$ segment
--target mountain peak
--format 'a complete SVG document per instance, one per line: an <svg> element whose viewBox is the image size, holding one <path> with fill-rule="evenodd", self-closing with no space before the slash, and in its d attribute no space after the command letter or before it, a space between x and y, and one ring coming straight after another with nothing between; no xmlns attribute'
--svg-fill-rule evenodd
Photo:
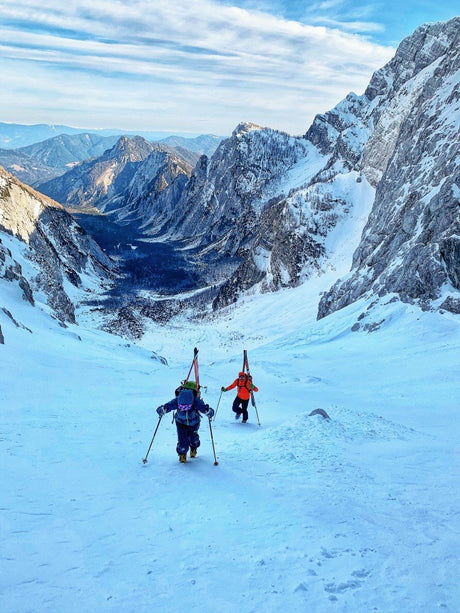
<svg viewBox="0 0 460 613"><path fill-rule="evenodd" d="M387 95L390 89L397 90L416 75L444 55L448 50L458 48L458 42L460 27L460 17L456 17L448 21L422 25L400 43L393 58L383 67L375 72L365 92L366 97L372 100L379 95Z"/></svg>
<svg viewBox="0 0 460 613"><path fill-rule="evenodd" d="M143 159L149 155L154 149L154 145L142 137L138 136L130 137L122 135L117 142L106 154L111 158L120 156L128 156L133 161L138 161Z"/></svg>
<svg viewBox="0 0 460 613"><path fill-rule="evenodd" d="M237 137L242 135L254 131L262 130L263 128L260 126L256 124L249 122L240 122L242 123L238 124L234 131L232 132L232 136L236 136Z"/></svg>

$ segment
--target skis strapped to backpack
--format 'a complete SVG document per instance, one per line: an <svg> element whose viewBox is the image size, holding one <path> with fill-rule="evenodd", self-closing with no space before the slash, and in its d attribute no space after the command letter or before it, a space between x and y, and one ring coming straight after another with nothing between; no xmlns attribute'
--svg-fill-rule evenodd
<svg viewBox="0 0 460 613"><path fill-rule="evenodd" d="M249 364L247 354L247 350L244 350L243 365L243 372L246 372L248 376L250 384L252 384L252 378L250 374ZM261 426L261 425L256 404L253 391L251 389L250 392L251 403L255 410L258 422L258 425Z"/></svg>
<svg viewBox="0 0 460 613"><path fill-rule="evenodd" d="M250 372L247 354L247 350L244 350L243 365L242 371L247 374L250 381L251 382L253 381L250 377ZM251 403L253 407L256 407L255 399L252 390L248 390L250 391Z"/></svg>
<svg viewBox="0 0 460 613"><path fill-rule="evenodd" d="M248 376L250 384L252 384L252 378L250 374L249 364L247 354L247 350L244 350L243 363L243 372L246 372ZM251 389L250 392L251 403L255 410L259 426L261 425L255 400L253 391Z"/></svg>
<svg viewBox="0 0 460 613"><path fill-rule="evenodd" d="M188 373L183 383L187 383L191 374L193 368L194 372L195 380L198 392L200 387L199 382L199 376L198 355L198 350L195 346L194 351L194 356Z"/></svg>
<svg viewBox="0 0 460 613"><path fill-rule="evenodd" d="M178 411L187 411L193 408L194 402L189 399L194 397L191 389L184 389L185 384L188 383L190 377L193 369L194 373L196 386L196 392L198 396L200 388L199 381L198 352L198 350L195 346L193 358L190 368L186 377L181 383L181 385L176 390L176 395L178 398ZM175 417L175 412L173 412L172 423L174 423ZM183 393L188 392L188 395Z"/></svg>

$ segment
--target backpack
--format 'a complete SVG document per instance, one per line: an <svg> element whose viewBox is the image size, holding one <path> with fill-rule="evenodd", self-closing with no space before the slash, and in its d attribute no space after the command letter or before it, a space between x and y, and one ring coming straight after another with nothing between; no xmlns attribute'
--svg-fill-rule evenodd
<svg viewBox="0 0 460 613"><path fill-rule="evenodd" d="M178 398L177 396L178 410L180 412L184 412L192 410L194 407L194 401L195 397L193 391L190 389L182 388L179 393Z"/></svg>

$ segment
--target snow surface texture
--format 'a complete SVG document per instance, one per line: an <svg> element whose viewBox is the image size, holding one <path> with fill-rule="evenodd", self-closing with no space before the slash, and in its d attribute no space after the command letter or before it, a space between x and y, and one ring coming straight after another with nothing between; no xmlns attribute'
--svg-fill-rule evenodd
<svg viewBox="0 0 460 613"><path fill-rule="evenodd" d="M374 333L351 332L352 325L369 304L362 301L315 322L316 299L310 285L248 298L211 324L193 326L177 319L167 328L153 327L141 348L105 333L74 326L60 328L42 306L23 302L13 284L0 280L2 302L28 329L16 326L0 308L5 345L1 345L0 396L2 411L2 488L0 586L3 611L10 613L64 613L78 611L130 613L187 611L191 613L346 611L422 612L459 609L458 563L460 490L458 420L460 333L456 314L423 313L414 306L393 302L376 304L369 315L381 324ZM247 425L232 419L233 391L222 395L213 430L219 466L214 461L207 419L202 422L198 457L180 465L175 452L176 434L169 415L162 420L146 465L142 463L158 419L153 409L173 397L173 390L188 371L194 345L199 348L201 383L208 387L203 398L216 409L221 385L229 385L242 365L242 350L247 347L254 381L260 389L256 396L261 428L252 407ZM330 420L308 415L316 408L327 410ZM167 358L169 366L161 363L150 349Z"/></svg>

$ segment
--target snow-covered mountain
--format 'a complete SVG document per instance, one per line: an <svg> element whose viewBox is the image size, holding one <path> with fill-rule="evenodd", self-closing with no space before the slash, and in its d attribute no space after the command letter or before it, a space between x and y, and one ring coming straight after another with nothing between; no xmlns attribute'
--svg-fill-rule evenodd
<svg viewBox="0 0 460 613"><path fill-rule="evenodd" d="M404 300L418 300L423 307L433 306L457 311L459 282L458 162L456 154L459 106L457 73L459 63L458 18L445 23L423 26L401 43L393 60L374 74L363 96L351 93L331 111L317 117L303 138L242 122L210 158L202 156L194 168L173 149L138 138L123 137L99 158L80 163L64 175L39 186L42 191L67 206L94 206L121 222L134 221L155 240L179 243L195 270L199 271L197 288L209 287L200 294L200 309L205 301L217 308L233 304L242 294L272 291L296 286L331 270L335 275L332 289L323 295L318 310L319 318L365 295L397 294Z"/></svg>
<svg viewBox="0 0 460 613"><path fill-rule="evenodd" d="M33 306L37 298L39 302L49 306L53 315L61 322L75 323L75 306L77 302L102 292L103 288L113 277L114 265L94 241L59 204L26 186L0 167L0 275L1 293L21 297ZM13 320L15 315L9 309L9 314Z"/></svg>
<svg viewBox="0 0 460 613"><path fill-rule="evenodd" d="M459 173L455 152L458 141L458 42L459 18L449 22L421 27L400 45L393 60L374 75L364 95L351 94L331 111L317 117L303 139L249 124L239 125L230 138L222 142L212 157L200 160L177 206L162 216L160 236L182 240L195 248L195 257L208 268L208 281L221 284L214 306L230 305L244 290L263 291L297 285L312 275L328 268L339 244L352 225L351 249L359 248L354 260L357 276L323 300L320 315L361 295L380 276L379 292L398 292L403 299L419 298L426 300L438 297L444 283L449 282L456 288L456 245L458 197L454 184ZM372 213L361 246L358 238L372 209ZM369 273L369 252L374 253L372 267L377 272ZM404 218L405 241L398 231ZM416 278L412 286L402 279L409 276ZM366 283L361 264L367 270L370 281ZM386 247L378 254L381 241L392 245ZM426 246L419 250L419 238ZM427 264L426 256L429 251L431 265ZM436 208L438 213L426 214Z"/></svg>
<svg viewBox="0 0 460 613"><path fill-rule="evenodd" d="M339 282L322 298L318 316L323 316L354 301L365 294L383 295L395 292L405 301L417 300L424 309L434 302L440 307L460 312L460 178L458 153L459 147L460 105L459 75L460 63L460 18L447 23L421 27L408 39L401 44L394 59L374 76L364 95L372 109L367 123L372 126L372 131L362 151L362 172L376 188L376 195L372 210L353 260L352 272Z"/></svg>

